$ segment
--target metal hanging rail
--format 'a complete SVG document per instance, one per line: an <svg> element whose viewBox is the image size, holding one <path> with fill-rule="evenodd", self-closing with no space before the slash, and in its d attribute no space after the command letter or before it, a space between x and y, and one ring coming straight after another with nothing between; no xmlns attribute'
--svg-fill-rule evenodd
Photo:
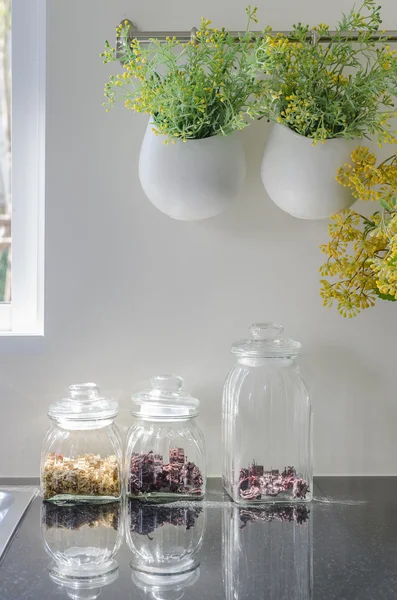
<svg viewBox="0 0 397 600"><path fill-rule="evenodd" d="M193 38L198 29L194 28L190 31L139 31L134 23L127 19L128 23L130 27L129 32L129 41L135 39L141 43L149 43L152 38L156 39L160 41L166 41L167 38L174 38L181 43L187 43ZM397 30L390 30L388 31L380 31L372 34L371 39L376 41L387 36L389 42L397 42ZM318 36L317 32L313 30L308 35L308 40L328 42L339 32L333 31L329 31L329 35L325 36ZM357 32L347 33L341 35L352 41L357 41L359 33ZM265 34L272 36L282 34L289 38L291 31L273 31ZM126 40L120 35L117 39L117 48L121 51ZM230 34L237 40L245 33L237 31L231 31ZM253 35L257 37L263 37L263 31L252 31ZM125 25L126 20L122 20L121 25Z"/></svg>

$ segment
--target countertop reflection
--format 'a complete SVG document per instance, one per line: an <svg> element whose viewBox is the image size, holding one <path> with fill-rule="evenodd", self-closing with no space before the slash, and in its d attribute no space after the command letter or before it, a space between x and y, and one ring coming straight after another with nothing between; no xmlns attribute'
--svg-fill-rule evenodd
<svg viewBox="0 0 397 600"><path fill-rule="evenodd" d="M210 480L206 501L178 502L151 506L137 501L104 505L55 506L35 499L0 567L0 600L51 600L65 598L77 600L127 600L331 600L393 599L397 597L397 572L395 566L397 543L397 512L395 505L397 478L317 478L314 491L316 500L310 505L274 506L242 508L235 505L224 495L219 480Z"/></svg>

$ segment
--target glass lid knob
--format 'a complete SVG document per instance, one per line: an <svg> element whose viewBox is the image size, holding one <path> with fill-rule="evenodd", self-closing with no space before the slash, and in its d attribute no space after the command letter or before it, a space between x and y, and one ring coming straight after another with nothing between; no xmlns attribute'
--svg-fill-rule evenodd
<svg viewBox="0 0 397 600"><path fill-rule="evenodd" d="M251 335L254 340L272 340L277 339L284 329L283 324L273 323L255 323L251 325L249 330Z"/></svg>
<svg viewBox="0 0 397 600"><path fill-rule="evenodd" d="M69 397L72 399L84 399L97 398L99 394L99 387L94 383L84 383L80 384L74 384L68 387Z"/></svg>
<svg viewBox="0 0 397 600"><path fill-rule="evenodd" d="M152 385L154 389L156 389L168 392L177 392L181 390L184 384L184 381L182 377L170 375L162 375L152 378L151 381Z"/></svg>

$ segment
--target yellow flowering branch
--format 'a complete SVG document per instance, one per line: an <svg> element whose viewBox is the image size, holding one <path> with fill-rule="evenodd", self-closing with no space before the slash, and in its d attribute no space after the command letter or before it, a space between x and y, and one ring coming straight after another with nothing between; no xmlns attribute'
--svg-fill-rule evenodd
<svg viewBox="0 0 397 600"><path fill-rule="evenodd" d="M334 215L329 226L330 241L320 249L328 256L327 262L320 268L320 273L329 279L321 279L321 293L325 306L330 307L336 302L338 310L344 317L355 317L361 310L374 306L377 299L397 301L397 154L393 155L376 166L376 156L366 147L357 147L352 154L352 164L348 164L338 170L337 179L341 184L351 189L354 196L361 200L379 201L380 208L368 218L351 210Z"/></svg>

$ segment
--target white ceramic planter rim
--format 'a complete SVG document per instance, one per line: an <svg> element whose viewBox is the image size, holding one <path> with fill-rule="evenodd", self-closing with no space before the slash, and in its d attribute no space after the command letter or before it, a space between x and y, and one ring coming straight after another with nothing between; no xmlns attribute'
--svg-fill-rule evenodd
<svg viewBox="0 0 397 600"><path fill-rule="evenodd" d="M357 138L350 139L348 138L340 137L326 138L323 144L321 140L315 142L315 139L298 133L286 125L273 121L269 123L274 127L281 128L288 131L291 135L301 140L305 140L311 143L309 144L314 147L319 146L326 146L330 142L340 141L343 142L350 142L355 141L356 145L358 145L360 140Z"/></svg>

